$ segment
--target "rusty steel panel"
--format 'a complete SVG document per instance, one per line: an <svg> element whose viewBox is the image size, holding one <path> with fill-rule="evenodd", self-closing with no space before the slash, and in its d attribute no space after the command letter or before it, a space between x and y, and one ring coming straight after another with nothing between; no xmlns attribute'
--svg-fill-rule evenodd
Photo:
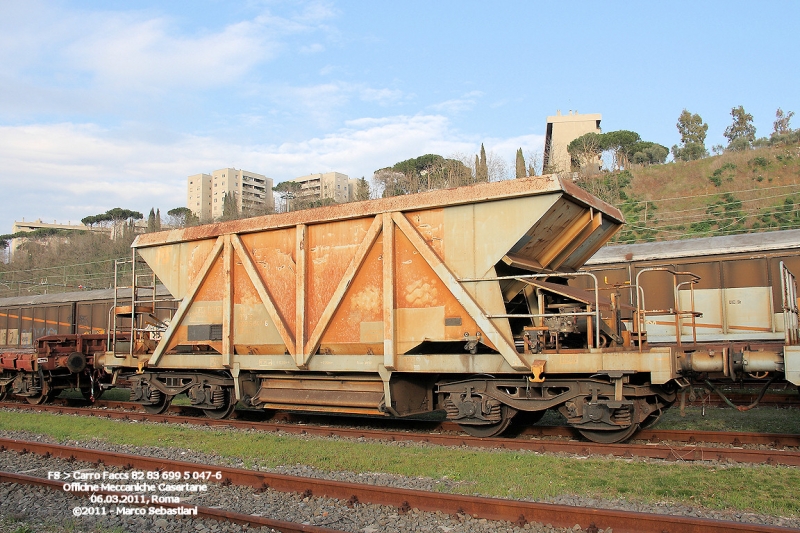
<svg viewBox="0 0 800 533"><path fill-rule="evenodd" d="M494 267L504 262L536 273L559 265L573 270L581 266L585 255L603 244L622 224L622 215L615 209L551 175L342 205L138 236L133 246L172 293L182 299L171 322L147 364L171 368L179 362L202 368L229 368L236 364L243 370L321 370L376 372L375 359L382 360L384 369L408 368L400 357L413 350L433 350L447 342L463 351L465 338L475 339L497 355L486 360L494 371L527 371L531 364L516 349L507 318L487 318L505 313L505 303ZM441 359L436 371L464 371L486 354L469 354ZM196 339L197 332L210 330L221 327L220 338Z"/></svg>

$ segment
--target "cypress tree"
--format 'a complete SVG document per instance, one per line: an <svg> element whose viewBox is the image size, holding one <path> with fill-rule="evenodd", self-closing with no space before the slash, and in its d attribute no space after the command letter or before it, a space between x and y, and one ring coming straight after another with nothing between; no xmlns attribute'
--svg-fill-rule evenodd
<svg viewBox="0 0 800 533"><path fill-rule="evenodd" d="M526 166L522 150L523 149L519 148L516 154L516 178L521 178L526 176Z"/></svg>
<svg viewBox="0 0 800 533"><path fill-rule="evenodd" d="M370 189L369 184L366 179L363 177L357 180L355 195L355 201L362 201L370 199Z"/></svg>
<svg viewBox="0 0 800 533"><path fill-rule="evenodd" d="M145 230L149 233L154 232L156 231L155 212L153 208L151 208L151 210L148 216L147 226L147 230Z"/></svg>
<svg viewBox="0 0 800 533"><path fill-rule="evenodd" d="M480 170L478 177L478 181L484 182L488 181L488 169L485 149L483 143L481 145L479 166Z"/></svg>

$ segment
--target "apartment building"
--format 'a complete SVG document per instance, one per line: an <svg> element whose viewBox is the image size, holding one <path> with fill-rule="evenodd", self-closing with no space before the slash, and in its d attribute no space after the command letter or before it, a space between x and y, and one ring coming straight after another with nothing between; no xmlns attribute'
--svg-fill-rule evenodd
<svg viewBox="0 0 800 533"><path fill-rule="evenodd" d="M210 221L223 216L223 203L226 194L234 196L237 208L240 212L267 211L274 209L273 180L263 175L254 172L232 168L224 168L214 171L210 174L197 174L188 177L187 206L202 221Z"/></svg>
<svg viewBox="0 0 800 533"><path fill-rule="evenodd" d="M308 200L318 200L329 198L338 203L345 203L353 200L354 185L350 183L356 181L349 179L347 175L336 172L328 172L312 174L295 178L290 181L300 184L301 188L297 197Z"/></svg>

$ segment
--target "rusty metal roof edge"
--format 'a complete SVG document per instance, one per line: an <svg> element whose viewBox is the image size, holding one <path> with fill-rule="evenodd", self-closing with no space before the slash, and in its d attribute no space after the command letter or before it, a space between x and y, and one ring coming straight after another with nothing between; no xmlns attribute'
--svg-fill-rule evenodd
<svg viewBox="0 0 800 533"><path fill-rule="evenodd" d="M573 182L559 178L562 188L566 194L595 209L623 224L625 223L624 215L619 209L596 197L573 183Z"/></svg>
<svg viewBox="0 0 800 533"><path fill-rule="evenodd" d="M114 294L114 288L110 289L97 289L46 294L19 296L15 296L0 298L0 307L7 307L39 305L54 304L63 304L75 302L85 302L109 300L113 300ZM162 297L171 297L171 295L163 285L159 284L157 287L157 296ZM152 293L149 289L141 289L143 297ZM125 297L130 299L130 290L125 292Z"/></svg>
<svg viewBox="0 0 800 533"><path fill-rule="evenodd" d="M800 229L793 229L755 233L673 240L631 244L618 244L605 246L586 262L584 266L592 266L633 261L648 261L700 256L706 257L740 253L760 254L784 251L788 253L800 247Z"/></svg>
<svg viewBox="0 0 800 533"><path fill-rule="evenodd" d="M221 235L235 233L240 234L305 224L317 224L375 215L387 212L408 211L458 205L557 192L565 192L580 202L594 207L615 218L621 219L621 214L613 207L593 197L578 187L563 181L555 175L546 175L472 185L358 202L343 203L311 209L210 224L163 232L143 234L136 237L131 247L138 248L217 237Z"/></svg>

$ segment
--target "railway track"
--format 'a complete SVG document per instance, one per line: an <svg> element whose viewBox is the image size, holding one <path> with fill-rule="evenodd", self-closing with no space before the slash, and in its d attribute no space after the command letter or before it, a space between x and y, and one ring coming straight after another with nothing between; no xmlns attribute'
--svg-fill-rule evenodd
<svg viewBox="0 0 800 533"><path fill-rule="evenodd" d="M642 430L634 442L622 444L600 444L573 440L575 434L566 427L530 427L517 438L475 438L457 432L457 426L446 423L428 425L428 429L421 431L396 430L343 427L321 423L294 423L237 419L215 420L199 416L188 416L176 414L149 415L140 411L62 406L47 406L0 402L0 406L29 410L117 419L208 426L224 426L273 432L322 436L335 436L344 438L418 442L446 446L467 446L481 448L530 451L540 453L562 453L583 456L610 456L628 458L633 457L685 462L712 461L800 466L800 451L792 448L800 447L800 435L659 430ZM129 407L136 404L109 402L108 406ZM759 447L744 449L746 445ZM176 411L188 409L178 407Z"/></svg>
<svg viewBox="0 0 800 533"><path fill-rule="evenodd" d="M318 526L299 524L253 515L249 515L227 511L211 507L197 506L197 516L218 521L233 522L239 524L255 526L266 526L282 533L336 533L336 530ZM0 471L0 483L13 483L43 487L53 490L63 490L64 481L50 480L38 477L21 474ZM71 493L87 497L96 494L107 496L115 496L122 498L128 494L124 493L103 490L94 492L76 490ZM160 507L177 508L180 504L160 503Z"/></svg>
<svg viewBox="0 0 800 533"><path fill-rule="evenodd" d="M665 441L692 444L701 443L724 444L737 447L745 445L765 445L775 448L800 447L800 434L762 433L725 431L673 430L648 429L637 432L634 441L646 441L654 443ZM297 414L285 412L270 414L260 410L237 410L232 417L237 421L250 421L262 424L294 423L306 426L311 425L352 427L353 416L340 417L333 415ZM364 424L401 430L414 430L428 432L450 432L463 434L459 426L451 422L429 422L414 420L399 420L372 417ZM516 435L520 437L554 437L580 439L579 433L568 426L556 426L534 425L517 431ZM112 401L98 400L93 406L109 409L132 411L140 411L139 405L134 402ZM169 410L170 413L195 417L203 415L202 410L187 406L172 405ZM79 407L86 403L81 400L76 404L71 400L60 399L61 405L72 407ZM497 438L503 442L509 439ZM224 420L211 423L224 423Z"/></svg>
<svg viewBox="0 0 800 533"><path fill-rule="evenodd" d="M144 471L201 473L211 471L220 472L222 483L245 486L258 490L274 489L278 491L299 493L306 497L326 497L346 501L352 504L369 504L393 506L404 512L415 509L452 515L469 515L490 520L501 520L522 526L530 522L547 523L557 527L571 527L576 524L588 532L612 529L616 532L659 533L711 533L734 532L783 533L791 529L774 526L605 509L584 508L561 505L460 495L345 482L253 471L216 465L208 465L74 447L11 439L0 439L0 450L39 454L48 457L114 467ZM21 477L2 473L0 481L13 483L32 482L57 489L63 487L63 482L53 485L40 478ZM229 518L257 524L248 515ZM282 531L331 531L322 529L278 529ZM220 519L229 519L217 513Z"/></svg>

